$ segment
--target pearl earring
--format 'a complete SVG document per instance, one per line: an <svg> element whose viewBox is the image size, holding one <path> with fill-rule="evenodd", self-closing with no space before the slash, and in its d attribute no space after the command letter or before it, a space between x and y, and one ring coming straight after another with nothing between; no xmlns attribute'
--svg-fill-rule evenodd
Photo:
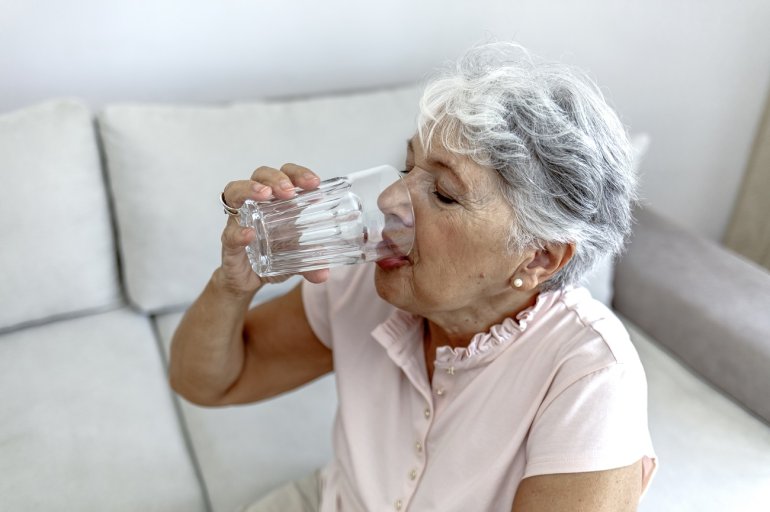
<svg viewBox="0 0 770 512"><path fill-rule="evenodd" d="M520 288L523 284L523 280L520 278L515 278L513 282L513 286L517 288Z"/></svg>

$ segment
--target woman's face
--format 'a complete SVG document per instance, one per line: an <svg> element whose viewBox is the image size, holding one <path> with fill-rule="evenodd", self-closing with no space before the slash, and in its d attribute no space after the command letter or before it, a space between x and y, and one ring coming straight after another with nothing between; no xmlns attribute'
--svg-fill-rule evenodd
<svg viewBox="0 0 770 512"><path fill-rule="evenodd" d="M430 153L425 152L418 137L413 137L408 144L405 181L409 189L414 209L415 243L407 259L401 262L380 262L376 271L375 280L378 293L383 299L402 309L426 317L438 313L483 307L484 303L509 293L511 279L524 258L509 251L507 244L514 213L503 197L500 180L495 170L478 165L468 157L452 154L437 143L432 145Z"/></svg>

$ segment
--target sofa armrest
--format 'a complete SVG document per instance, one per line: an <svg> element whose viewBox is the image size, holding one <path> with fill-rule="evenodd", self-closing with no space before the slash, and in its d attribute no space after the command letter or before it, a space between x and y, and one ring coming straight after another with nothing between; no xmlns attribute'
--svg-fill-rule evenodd
<svg viewBox="0 0 770 512"><path fill-rule="evenodd" d="M703 377L770 423L770 273L721 246L684 230L651 211L642 209L636 211L637 223L628 250L616 266L613 306L677 356Z"/></svg>

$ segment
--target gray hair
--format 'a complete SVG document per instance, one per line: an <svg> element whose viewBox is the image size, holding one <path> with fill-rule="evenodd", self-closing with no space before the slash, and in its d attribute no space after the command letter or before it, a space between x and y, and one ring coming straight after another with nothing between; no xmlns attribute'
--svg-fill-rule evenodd
<svg viewBox="0 0 770 512"><path fill-rule="evenodd" d="M578 283L604 256L621 253L632 226L631 203L636 197L636 177L632 166L633 154L626 130L595 84L584 74L562 64L537 61L518 44L497 42L474 47L454 65L429 82L420 101L418 132L422 143L427 148L436 137L447 150L468 156L478 164L498 170L505 198L513 209L515 219L509 242L511 250L530 248L544 249L548 243L575 243L575 253L569 263L539 287L543 292Z"/></svg>

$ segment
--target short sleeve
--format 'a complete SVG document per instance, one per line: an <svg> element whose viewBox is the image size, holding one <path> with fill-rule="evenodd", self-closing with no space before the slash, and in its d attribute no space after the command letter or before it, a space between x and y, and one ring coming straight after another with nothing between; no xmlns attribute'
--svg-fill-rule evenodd
<svg viewBox="0 0 770 512"><path fill-rule="evenodd" d="M330 305L328 289L328 281L320 284L315 284L303 279L301 292L304 310L307 319L313 331L322 343L329 348L332 348L332 337L330 317Z"/></svg>
<svg viewBox="0 0 770 512"><path fill-rule="evenodd" d="M646 489L655 467L655 458L649 433L647 415L647 389L645 376L640 362L625 364L617 363L582 377L565 388L552 399L544 401L543 410L538 412L531 428L526 447L527 461L524 478L544 474L584 472L614 469L630 465L640 459L644 459L643 489Z"/></svg>

